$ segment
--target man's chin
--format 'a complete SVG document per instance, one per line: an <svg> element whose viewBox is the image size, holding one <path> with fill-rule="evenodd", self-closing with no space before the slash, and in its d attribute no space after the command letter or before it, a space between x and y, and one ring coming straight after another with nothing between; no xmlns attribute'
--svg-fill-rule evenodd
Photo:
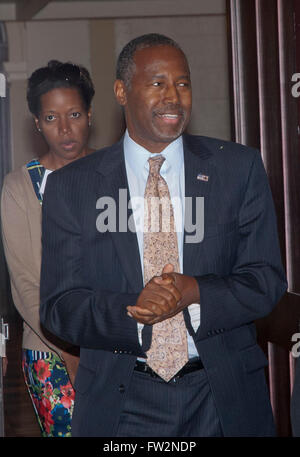
<svg viewBox="0 0 300 457"><path fill-rule="evenodd" d="M165 143L170 143L175 140L183 133L183 129L178 129L177 131L169 132L159 132L158 139L159 137L160 142Z"/></svg>

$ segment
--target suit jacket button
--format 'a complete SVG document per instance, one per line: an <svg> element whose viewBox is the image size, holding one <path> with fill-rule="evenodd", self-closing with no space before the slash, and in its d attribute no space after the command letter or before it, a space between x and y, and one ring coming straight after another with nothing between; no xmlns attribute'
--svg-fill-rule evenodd
<svg viewBox="0 0 300 457"><path fill-rule="evenodd" d="M122 383L119 387L119 391L120 393L124 393L125 391L125 387Z"/></svg>

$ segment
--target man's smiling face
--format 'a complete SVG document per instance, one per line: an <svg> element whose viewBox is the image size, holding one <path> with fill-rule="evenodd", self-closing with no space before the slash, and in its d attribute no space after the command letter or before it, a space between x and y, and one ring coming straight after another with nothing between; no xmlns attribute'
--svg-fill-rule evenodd
<svg viewBox="0 0 300 457"><path fill-rule="evenodd" d="M189 122L192 104L192 94L189 68L185 57L181 50L167 45L162 45L139 49L134 55L135 68L130 83L130 87L126 87L123 81L117 80L115 87L116 96L120 104L124 106L127 126L130 137L149 151L153 153L161 152L167 145L181 135Z"/></svg>

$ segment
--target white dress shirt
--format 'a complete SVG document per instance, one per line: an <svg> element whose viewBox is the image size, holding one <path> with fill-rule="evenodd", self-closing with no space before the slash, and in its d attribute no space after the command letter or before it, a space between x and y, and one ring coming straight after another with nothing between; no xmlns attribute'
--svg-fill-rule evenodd
<svg viewBox="0 0 300 457"><path fill-rule="evenodd" d="M143 238L144 216L144 194L149 172L149 167L148 158L158 155L151 153L131 139L127 130L124 139L124 152L126 169L133 215L140 254L141 267L143 272ZM177 235L180 270L181 274L183 270L183 248L184 226L184 208L185 186L184 161L182 137L179 137L167 146L161 153L166 159L162 165L160 172L162 177L167 181L174 210L174 216ZM192 327L196 331L200 324L200 304L192 304L187 308L190 314ZM198 356L198 353L192 338L187 331L189 359ZM141 344L141 335L143 324L138 323L138 332Z"/></svg>

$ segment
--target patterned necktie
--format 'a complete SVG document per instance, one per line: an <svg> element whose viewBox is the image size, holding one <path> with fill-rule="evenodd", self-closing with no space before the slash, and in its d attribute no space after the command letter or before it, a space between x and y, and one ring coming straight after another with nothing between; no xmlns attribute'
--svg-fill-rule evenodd
<svg viewBox="0 0 300 457"><path fill-rule="evenodd" d="M163 156L157 156L153 158L149 158L149 174L146 186L144 198L145 203L144 216L144 281L145 286L153 276L161 275L163 267L168 263L173 264L175 273L180 271L177 238L176 234L173 208L171 202L169 190L166 182L160 174L160 169L165 159ZM188 362L186 329L182 311L173 317L153 325L151 346L147 354L147 364L162 378L167 382Z"/></svg>

